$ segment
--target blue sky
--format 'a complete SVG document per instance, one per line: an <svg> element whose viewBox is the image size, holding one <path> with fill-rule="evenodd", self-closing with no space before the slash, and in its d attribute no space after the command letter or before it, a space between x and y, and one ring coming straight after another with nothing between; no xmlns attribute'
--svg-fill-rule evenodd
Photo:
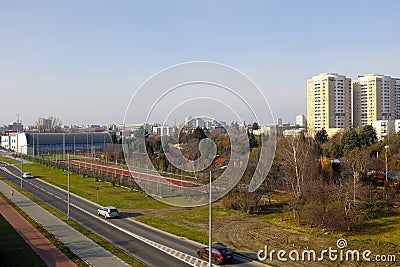
<svg viewBox="0 0 400 267"><path fill-rule="evenodd" d="M354 78L365 73L378 73L400 77L399 61L400 57L400 20L398 16L399 1L203 1L13 1L0 1L0 124L15 121L18 113L25 125L33 124L38 117L56 116L67 124L122 123L125 110L132 95L145 80L155 73L167 67L184 62L198 60L215 61L237 68L255 81L266 96L275 117L282 117L285 122L294 122L296 114L306 114L306 79L323 72L336 72Z"/></svg>

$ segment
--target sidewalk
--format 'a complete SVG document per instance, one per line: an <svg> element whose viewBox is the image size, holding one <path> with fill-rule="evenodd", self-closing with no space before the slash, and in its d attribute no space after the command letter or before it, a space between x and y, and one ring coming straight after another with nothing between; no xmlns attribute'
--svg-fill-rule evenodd
<svg viewBox="0 0 400 267"><path fill-rule="evenodd" d="M12 188L1 180L0 183L0 191L21 209L47 230L53 234L53 235L67 246L84 261L93 266L102 266L125 267L129 265L88 238L51 214L47 211L18 192L14 190L13 197L11 193ZM3 213L3 206L1 206L2 211ZM48 265L52 267L56 265Z"/></svg>

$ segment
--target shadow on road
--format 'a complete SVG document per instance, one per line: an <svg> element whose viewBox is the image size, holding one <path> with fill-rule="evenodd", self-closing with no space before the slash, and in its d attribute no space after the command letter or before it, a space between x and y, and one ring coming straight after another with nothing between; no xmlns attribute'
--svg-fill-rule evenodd
<svg viewBox="0 0 400 267"><path fill-rule="evenodd" d="M120 212L121 217L131 218L140 216L144 215L142 213L126 212Z"/></svg>

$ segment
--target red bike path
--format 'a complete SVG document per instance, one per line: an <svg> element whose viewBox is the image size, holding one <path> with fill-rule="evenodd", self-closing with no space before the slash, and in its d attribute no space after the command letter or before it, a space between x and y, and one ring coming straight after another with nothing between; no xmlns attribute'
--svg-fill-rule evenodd
<svg viewBox="0 0 400 267"><path fill-rule="evenodd" d="M44 236L35 228L23 217L7 203L4 199L0 197L0 212L3 216L16 230L49 267L76 267L76 265L66 256L60 251Z"/></svg>

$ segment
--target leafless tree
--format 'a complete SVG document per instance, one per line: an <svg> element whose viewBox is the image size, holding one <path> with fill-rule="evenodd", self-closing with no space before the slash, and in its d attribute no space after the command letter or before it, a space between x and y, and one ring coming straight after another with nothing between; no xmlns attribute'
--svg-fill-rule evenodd
<svg viewBox="0 0 400 267"><path fill-rule="evenodd" d="M303 189L306 184L306 180L310 181L318 177L320 172L319 155L318 148L312 140L303 136L291 136L279 138L277 146L277 159L281 167L281 177L286 181L287 191L292 192L293 197L292 206L294 219L299 219L300 201L303 196Z"/></svg>

